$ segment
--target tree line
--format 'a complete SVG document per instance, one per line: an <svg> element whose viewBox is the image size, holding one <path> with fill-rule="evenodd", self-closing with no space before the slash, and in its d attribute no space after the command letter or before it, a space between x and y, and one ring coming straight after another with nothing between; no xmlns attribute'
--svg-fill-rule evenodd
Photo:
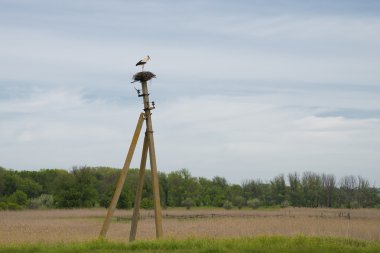
<svg viewBox="0 0 380 253"><path fill-rule="evenodd" d="M286 175L281 174L268 181L256 180L247 180L240 184L229 184L225 178L216 176L212 179L201 177L193 177L186 168L168 173L159 172L161 203L163 207L185 207L202 206L223 207L227 209L234 207L241 208L245 206L256 208L263 206L274 206L352 208L380 207L380 189L370 185L368 180L360 176L345 176L338 180L334 175L305 172L301 174L293 173ZM73 167L70 171L59 169L44 169L37 171L20 171L10 170L0 167L0 210L15 210L25 208L74 208L107 207L110 202L120 173L119 169L104 167L88 167ZM118 208L128 209L133 207L138 175L138 169L130 169L118 203ZM153 207L151 175L149 169L145 176L141 207L148 209Z"/></svg>

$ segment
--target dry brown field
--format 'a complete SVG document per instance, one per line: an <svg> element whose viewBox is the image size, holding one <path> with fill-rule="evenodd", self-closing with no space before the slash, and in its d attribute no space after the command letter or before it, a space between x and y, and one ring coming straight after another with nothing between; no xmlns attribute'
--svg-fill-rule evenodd
<svg viewBox="0 0 380 253"><path fill-rule="evenodd" d="M247 210L199 209L190 210L178 209L163 210L163 225L166 238L209 237L213 238L218 237L224 238L229 237L248 237L260 235L280 235L289 236L303 234L301 235L344 237L369 240L380 240L380 209L323 209L288 208L277 210ZM60 242L87 241L97 239L106 211L105 209L73 209L71 210L35 210L13 211L0 211L0 244L9 244L33 242L45 242L49 243ZM128 240L132 210L117 210L107 235L108 240L125 242ZM154 214L152 210L143 210L141 214L141 218L138 228L137 239L155 239Z"/></svg>

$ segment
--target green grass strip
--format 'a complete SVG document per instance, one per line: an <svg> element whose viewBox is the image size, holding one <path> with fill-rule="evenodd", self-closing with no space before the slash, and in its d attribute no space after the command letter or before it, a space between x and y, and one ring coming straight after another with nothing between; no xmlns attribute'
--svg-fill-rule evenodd
<svg viewBox="0 0 380 253"><path fill-rule="evenodd" d="M196 252L204 253L208 252L215 253L240 252L261 253L360 253L380 253L380 242L373 242L339 238L317 237L298 236L294 237L266 236L261 237L249 238L213 239L202 239L170 240L138 241L131 243L119 243L102 240L80 243L36 244L8 245L0 245L0 253L96 253L105 252L109 253L134 252L142 253L157 252L171 252L175 253Z"/></svg>

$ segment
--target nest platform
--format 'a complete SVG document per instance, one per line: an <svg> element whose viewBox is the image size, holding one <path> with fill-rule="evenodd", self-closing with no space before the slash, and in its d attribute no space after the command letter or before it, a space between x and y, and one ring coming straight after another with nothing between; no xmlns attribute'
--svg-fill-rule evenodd
<svg viewBox="0 0 380 253"><path fill-rule="evenodd" d="M141 71L143 72L139 72L135 74L134 74L133 78L133 82L131 83L139 81L140 82L145 82L151 80L151 79L156 77L157 76L153 73L148 71Z"/></svg>

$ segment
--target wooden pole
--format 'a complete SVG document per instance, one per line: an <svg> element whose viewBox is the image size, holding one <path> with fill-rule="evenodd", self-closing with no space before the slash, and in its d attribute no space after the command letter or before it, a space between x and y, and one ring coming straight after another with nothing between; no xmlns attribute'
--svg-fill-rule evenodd
<svg viewBox="0 0 380 253"><path fill-rule="evenodd" d="M142 195L143 188L146 163L148 152L148 140L147 131L144 138L142 155L140 165L138 184L137 184L135 200L134 205L134 209L132 219L130 234L129 240L130 242L135 240L136 235L137 231L137 226L140 215L139 210L140 212L140 208Z"/></svg>
<svg viewBox="0 0 380 253"><path fill-rule="evenodd" d="M153 135L153 130L151 116L151 109L149 101L149 95L148 91L147 82L143 80L142 85L142 89L144 104L145 117L146 123L147 133L149 145L149 153L151 169L152 177L153 188L154 202L155 216L156 234L156 238L160 239L163 235L162 222L162 218L160 200L159 183L158 179L157 166L155 152L154 140Z"/></svg>
<svg viewBox="0 0 380 253"><path fill-rule="evenodd" d="M137 142L140 134L144 119L144 115L142 112L139 117L137 125L134 133L128 153L117 184L112 200L108 209L107 214L102 227L99 237L105 237L107 232L109 228L110 223L122 190L130 165Z"/></svg>

